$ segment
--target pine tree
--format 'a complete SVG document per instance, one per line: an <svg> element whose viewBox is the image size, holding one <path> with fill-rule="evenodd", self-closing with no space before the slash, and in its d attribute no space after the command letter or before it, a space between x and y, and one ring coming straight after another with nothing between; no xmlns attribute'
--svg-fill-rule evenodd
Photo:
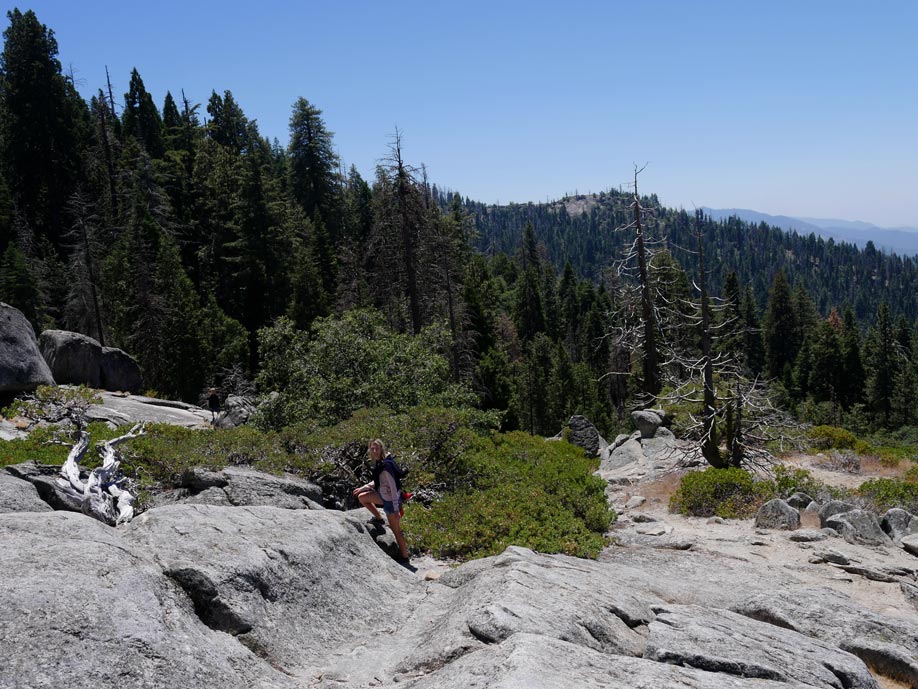
<svg viewBox="0 0 918 689"><path fill-rule="evenodd" d="M37 235L48 237L56 247L67 223L64 214L67 200L73 192L80 177L80 151L87 127L88 115L85 104L76 92L72 83L62 75L54 32L39 22L34 12L14 9L6 13L10 23L3 35L5 41L0 64L0 156L11 194L25 222Z"/></svg>
<svg viewBox="0 0 918 689"><path fill-rule="evenodd" d="M844 311L841 347L842 359L842 374L839 393L842 405L846 409L859 402L864 398L866 376L861 355L861 347L860 330L856 322L853 310L848 305Z"/></svg>
<svg viewBox="0 0 918 689"><path fill-rule="evenodd" d="M868 332L865 348L865 357L868 373L866 388L867 401L870 409L884 427L889 427L892 408L892 399L897 358L894 328L891 321L889 306L884 302L878 309L876 323Z"/></svg>
<svg viewBox="0 0 918 689"><path fill-rule="evenodd" d="M214 90L208 102L207 111L211 118L207 125L208 135L215 142L231 150L234 154L239 155L249 146L249 122L229 90L226 90L221 98Z"/></svg>
<svg viewBox="0 0 918 689"><path fill-rule="evenodd" d="M39 298L37 282L29 267L26 257L19 249L15 242L10 242L7 246L0 261L0 300L20 310L35 328L39 327L41 304Z"/></svg>
<svg viewBox="0 0 918 689"><path fill-rule="evenodd" d="M162 131L162 120L151 95L147 91L136 67L131 73L128 93L125 94L125 103L122 124L125 133L136 138L152 158L162 158L165 150Z"/></svg>
<svg viewBox="0 0 918 689"><path fill-rule="evenodd" d="M773 281L763 322L763 340L765 352L765 370L770 378L782 378L786 366L793 366L802 343L800 324L794 306L789 286L783 271L778 271Z"/></svg>
<svg viewBox="0 0 918 689"><path fill-rule="evenodd" d="M341 185L338 174L339 159L333 148L333 138L321 117L321 111L304 98L300 98L294 103L290 123L290 141L287 153L290 173L289 186L291 193L306 213L317 225L322 224L328 229L333 244L341 238Z"/></svg>
<svg viewBox="0 0 918 689"><path fill-rule="evenodd" d="M815 402L839 402L842 392L839 388L842 380L843 362L842 349L838 334L830 321L826 320L820 323L810 348L810 360L809 377L807 381L808 393Z"/></svg>
<svg viewBox="0 0 918 689"><path fill-rule="evenodd" d="M540 290L540 281L535 267L530 265L524 271L517 285L514 303L514 320L521 339L525 342L532 340L537 335L545 331L545 318Z"/></svg>

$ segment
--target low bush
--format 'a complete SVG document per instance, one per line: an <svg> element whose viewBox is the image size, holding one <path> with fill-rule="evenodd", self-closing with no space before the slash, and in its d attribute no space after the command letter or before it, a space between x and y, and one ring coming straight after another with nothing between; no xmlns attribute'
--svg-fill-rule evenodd
<svg viewBox="0 0 918 689"><path fill-rule="evenodd" d="M918 473L914 474L907 474L905 480L885 478L872 479L862 484L858 490L858 495L869 503L871 508L879 514L883 514L889 509L896 507L904 509L914 514L918 514Z"/></svg>
<svg viewBox="0 0 918 689"><path fill-rule="evenodd" d="M724 518L745 518L753 515L762 504L774 495L776 485L769 481L758 481L748 472L740 468L719 469L711 467L703 471L689 473L684 476L679 487L670 499L670 511L686 515L703 517L718 516Z"/></svg>
<svg viewBox="0 0 918 689"><path fill-rule="evenodd" d="M425 508L419 506L408 509L404 522L406 534L413 547L430 551L437 555L466 559L499 553L509 545L518 545L545 552L557 552L584 557L596 557L606 543L604 535L615 516L606 503L604 481L592 475L597 463L585 457L581 449L564 442L551 442L519 432L477 438L465 457L471 472L471 485L449 494Z"/></svg>
<svg viewBox="0 0 918 689"><path fill-rule="evenodd" d="M774 470L774 492L777 497L786 498L796 493L804 493L814 498L826 489L825 485L813 478L809 471L800 468L787 466L778 464Z"/></svg>
<svg viewBox="0 0 918 689"><path fill-rule="evenodd" d="M813 448L817 450L840 449L854 449L858 441L857 437L848 430L834 426L823 425L819 426L814 426L809 432L809 437Z"/></svg>

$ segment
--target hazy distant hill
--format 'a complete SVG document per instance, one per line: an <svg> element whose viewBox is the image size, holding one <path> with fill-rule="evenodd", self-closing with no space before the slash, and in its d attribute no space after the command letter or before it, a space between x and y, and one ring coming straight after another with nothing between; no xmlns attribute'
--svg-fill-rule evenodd
<svg viewBox="0 0 918 689"><path fill-rule="evenodd" d="M804 234L812 233L822 237L852 243L862 248L871 240L878 249L888 253L895 253L905 256L918 255L918 228L884 228L860 221L771 215L747 209L714 209L706 207L702 209L715 220L725 219L733 216L750 223L764 222L771 226Z"/></svg>

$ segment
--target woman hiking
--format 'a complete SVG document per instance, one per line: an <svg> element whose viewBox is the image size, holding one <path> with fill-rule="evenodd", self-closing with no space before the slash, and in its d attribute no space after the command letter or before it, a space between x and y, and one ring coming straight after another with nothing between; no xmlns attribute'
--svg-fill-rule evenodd
<svg viewBox="0 0 918 689"><path fill-rule="evenodd" d="M401 553L401 563L407 563L409 559L407 545L400 526L401 510L401 496L396 479L397 466L391 454L387 453L384 443L379 439L375 439L369 445L368 452L373 463L373 481L355 489L351 492L373 516L370 522L379 526L383 525L384 521L377 507L382 507Z"/></svg>

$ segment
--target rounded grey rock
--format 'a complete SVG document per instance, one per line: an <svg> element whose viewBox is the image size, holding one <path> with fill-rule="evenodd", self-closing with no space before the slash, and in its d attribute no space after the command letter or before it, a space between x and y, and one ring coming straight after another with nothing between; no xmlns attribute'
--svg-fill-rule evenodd
<svg viewBox="0 0 918 689"><path fill-rule="evenodd" d="M800 517L799 512L782 499L774 499L764 504L758 511L755 520L755 527L760 528L790 530L794 530L800 527Z"/></svg>
<svg viewBox="0 0 918 689"><path fill-rule="evenodd" d="M41 385L53 385L55 381L50 370L39 349L33 327L21 312L13 306L0 302L0 392L21 392L34 390Z"/></svg>

